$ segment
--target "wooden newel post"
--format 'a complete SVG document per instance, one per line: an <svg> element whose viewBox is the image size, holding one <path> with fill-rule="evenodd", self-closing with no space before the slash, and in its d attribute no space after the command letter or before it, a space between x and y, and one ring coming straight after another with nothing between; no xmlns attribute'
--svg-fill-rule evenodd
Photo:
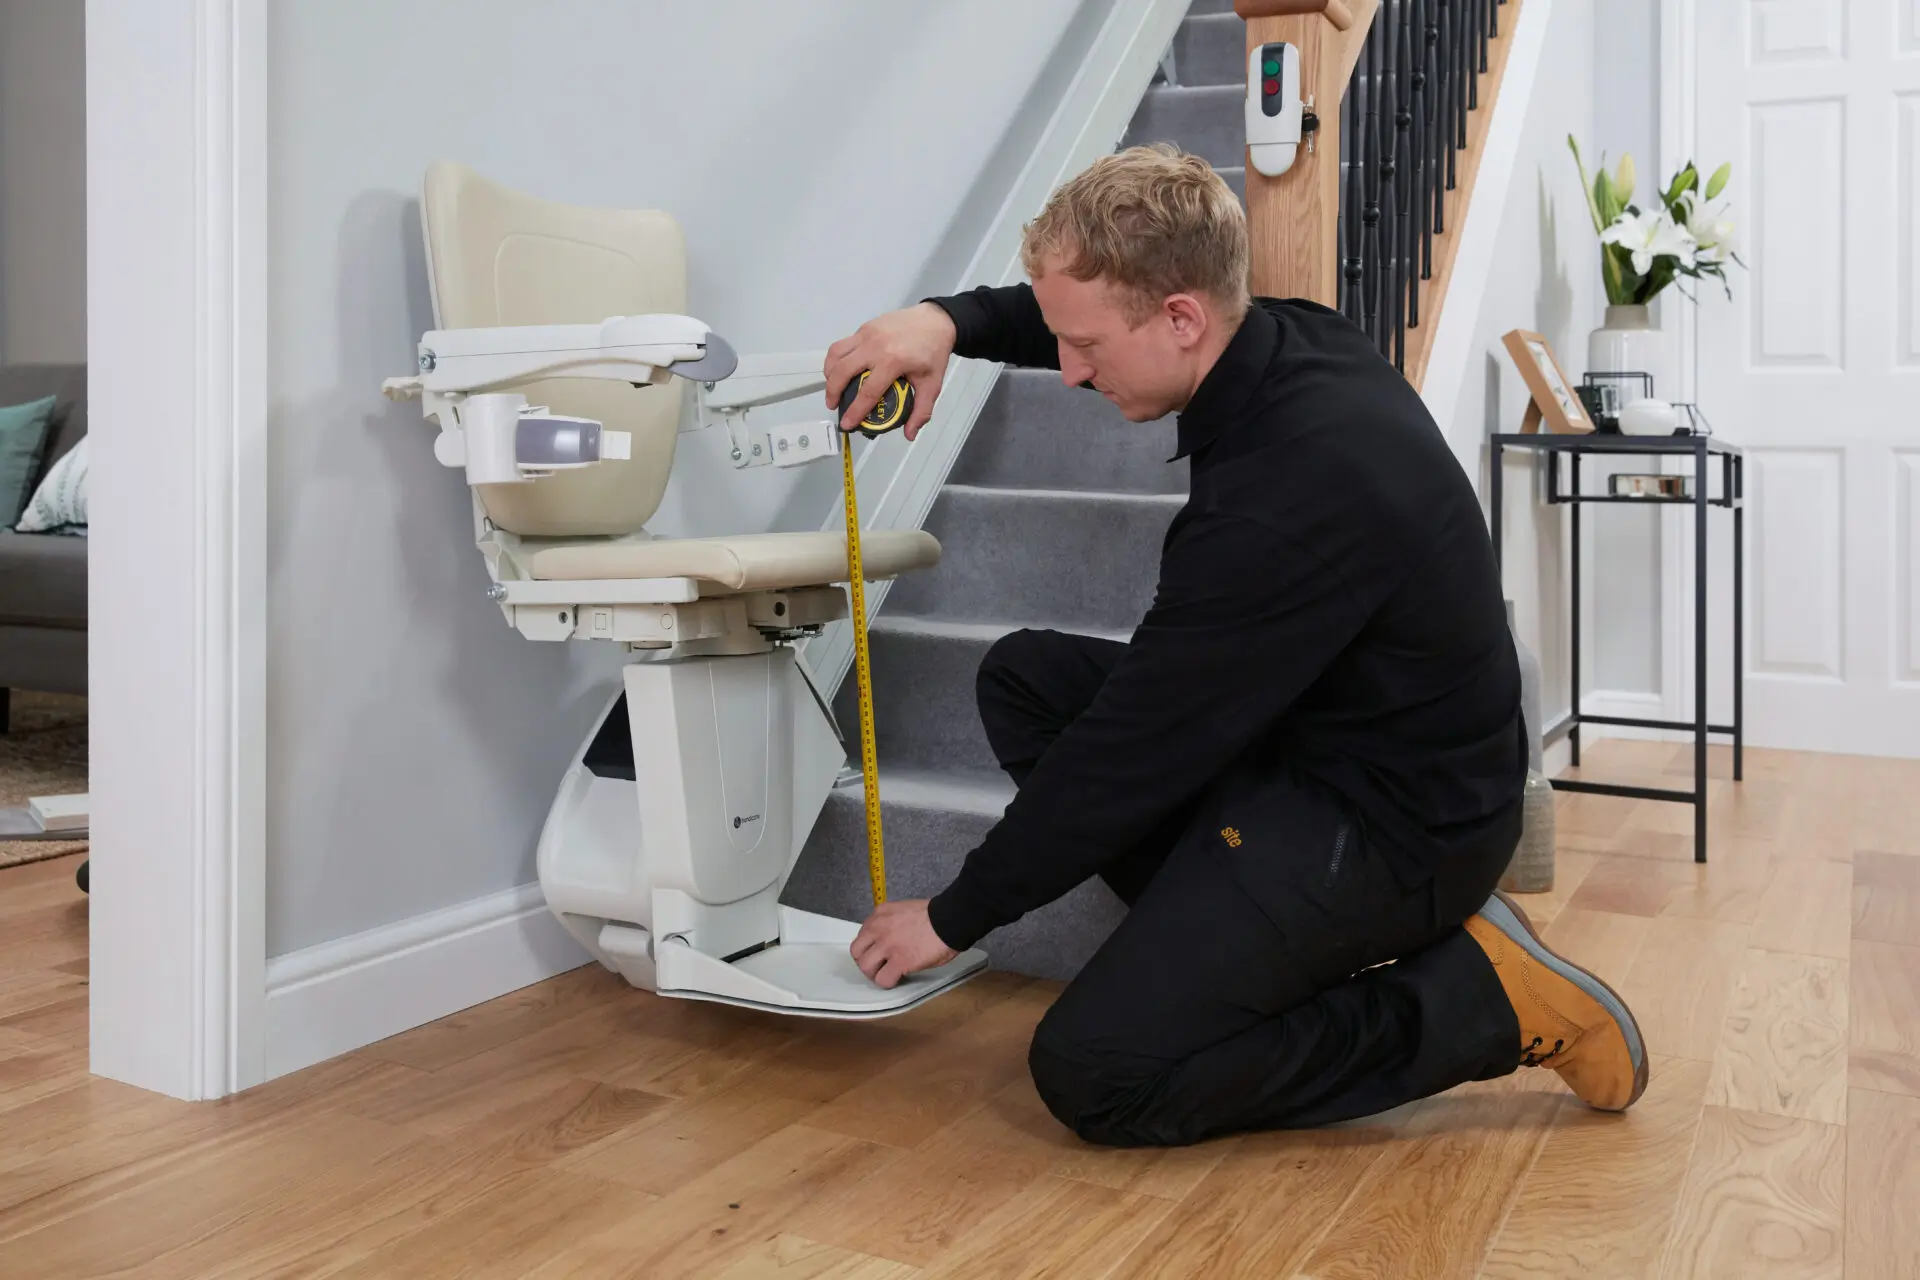
<svg viewBox="0 0 1920 1280"><path fill-rule="evenodd" d="M1252 290L1256 295L1306 298L1331 306L1339 306L1340 270L1339 242L1341 103L1378 7L1378 0L1236 0L1235 10L1247 23L1247 53L1268 42L1287 42L1299 49L1302 99L1310 100L1320 123L1309 154L1305 140L1288 172L1270 179L1247 165L1246 184L1250 236Z"/></svg>

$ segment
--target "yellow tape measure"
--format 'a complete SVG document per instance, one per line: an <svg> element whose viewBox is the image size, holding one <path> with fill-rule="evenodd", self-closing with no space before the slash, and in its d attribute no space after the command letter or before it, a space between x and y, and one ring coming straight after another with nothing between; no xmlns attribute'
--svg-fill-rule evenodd
<svg viewBox="0 0 1920 1280"><path fill-rule="evenodd" d="M842 438L844 506L848 553L850 612L855 644L855 665L869 867L874 903L878 905L887 901L870 658L856 484L850 440ZM880 400L852 430L872 439L906 424L913 406L913 387L903 378L894 380ZM843 417L871 372L864 372L846 385L839 407Z"/></svg>

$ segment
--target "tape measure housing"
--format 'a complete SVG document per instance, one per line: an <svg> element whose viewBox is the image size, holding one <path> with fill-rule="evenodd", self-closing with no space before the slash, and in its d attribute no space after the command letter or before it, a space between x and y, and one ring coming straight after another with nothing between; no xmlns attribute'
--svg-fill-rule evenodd
<svg viewBox="0 0 1920 1280"><path fill-rule="evenodd" d="M880 399L851 431L873 438L904 426L911 416L914 400L914 391L910 382L903 377L893 380ZM839 408L842 416L850 409L860 390L872 375L866 370L856 379L850 380L843 392Z"/></svg>

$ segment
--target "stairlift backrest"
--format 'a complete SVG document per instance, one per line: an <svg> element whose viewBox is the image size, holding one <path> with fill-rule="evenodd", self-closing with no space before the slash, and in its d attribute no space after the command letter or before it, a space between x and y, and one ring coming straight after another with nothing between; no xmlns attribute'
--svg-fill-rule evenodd
<svg viewBox="0 0 1920 1280"><path fill-rule="evenodd" d="M686 312L685 244L675 219L662 211L590 209L543 200L501 186L458 164L443 161L430 167L423 187L422 216L437 328L601 322L608 316ZM671 470L685 384L681 378L639 388L605 380L541 379L511 389L559 414L583 416L632 435L631 457L549 477L532 484L482 485L475 490L488 518L505 532L532 537L618 536L639 532L657 510Z"/></svg>

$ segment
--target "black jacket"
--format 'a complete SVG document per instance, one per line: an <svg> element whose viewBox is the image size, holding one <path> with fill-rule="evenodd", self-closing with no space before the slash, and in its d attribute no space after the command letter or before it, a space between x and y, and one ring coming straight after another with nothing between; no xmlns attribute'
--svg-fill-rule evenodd
<svg viewBox="0 0 1920 1280"><path fill-rule="evenodd" d="M1230 765L1259 753L1342 796L1408 888L1418 886L1438 860L1501 829L1520 801L1527 759L1520 713L1520 678L1485 520L1473 489L1416 392L1339 313L1309 302L1259 299L1179 417L1177 457L1190 458L1190 496L1165 538L1155 600L1092 706L1048 748L998 823L929 908L935 932L956 949L1060 896L1193 802ZM1057 346L1028 285L935 299L955 319L958 354L1022 366L1059 368Z"/></svg>

